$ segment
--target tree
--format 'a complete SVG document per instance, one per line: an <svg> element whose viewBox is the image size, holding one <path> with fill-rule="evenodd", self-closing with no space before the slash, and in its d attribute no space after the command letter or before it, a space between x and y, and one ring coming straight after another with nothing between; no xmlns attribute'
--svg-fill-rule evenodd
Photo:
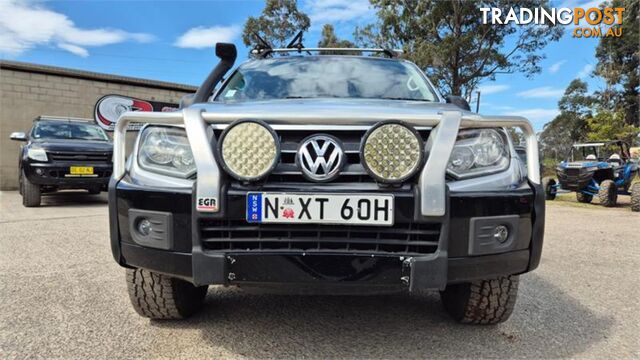
<svg viewBox="0 0 640 360"><path fill-rule="evenodd" d="M541 51L550 41L558 41L564 30L561 26L517 25L512 22L508 25L482 24L482 15L477 2L461 0L442 1L432 0L369 0L377 12L378 22L355 30L354 37L359 44L367 46L397 47L402 46L406 57L427 71L431 78L443 92L458 95L468 96L482 78L494 79L497 74L521 72L528 77L540 72L540 61L546 57ZM505 0L493 0L490 5L501 9L505 15L511 7L517 12L521 8L548 7L548 0L524 0L516 2Z"/></svg>
<svg viewBox="0 0 640 360"><path fill-rule="evenodd" d="M558 103L560 114L544 126L542 133L540 135L540 140L544 157L549 157L557 159L565 155L570 149L572 144L586 139L588 127L588 121L592 116L592 109L594 102L593 98L588 95L588 88L587 83L579 79L575 79L568 85L563 96Z"/></svg>
<svg viewBox="0 0 640 360"><path fill-rule="evenodd" d="M351 41L345 40L340 40L335 33L333 26L329 24L325 24L322 29L321 37L318 43L318 47L323 48L354 48L355 46ZM319 53L324 55L331 54L354 54L353 52L349 53L337 51L323 51Z"/></svg>
<svg viewBox="0 0 640 360"><path fill-rule="evenodd" d="M242 38L245 46L255 46L260 44L254 33L255 33L276 47L285 47L292 38L300 31L306 32L310 26L310 20L308 16L297 8L297 0L267 0L265 7L259 17L249 17L244 26Z"/></svg>
<svg viewBox="0 0 640 360"><path fill-rule="evenodd" d="M640 129L639 127L627 124L624 117L626 115L621 111L616 112L606 111L601 111L593 117L588 119L588 125L589 131L587 137L588 140L593 141L620 139L627 141L629 143L633 143L637 136Z"/></svg>
<svg viewBox="0 0 640 360"><path fill-rule="evenodd" d="M623 111L625 124L640 126L640 46L640 0L615 0L605 6L625 7L622 24L616 24L612 27L622 29L622 37L602 37L596 49L596 57L598 61L595 72L605 80L608 86L604 94L613 94L604 98L613 99L614 111Z"/></svg>

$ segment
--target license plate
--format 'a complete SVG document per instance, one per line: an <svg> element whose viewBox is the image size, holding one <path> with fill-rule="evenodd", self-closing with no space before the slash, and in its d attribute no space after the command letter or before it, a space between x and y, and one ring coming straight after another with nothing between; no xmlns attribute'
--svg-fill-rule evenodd
<svg viewBox="0 0 640 360"><path fill-rule="evenodd" d="M73 175L93 175L94 173L94 168L91 166L71 166L70 169L70 174Z"/></svg>
<svg viewBox="0 0 640 360"><path fill-rule="evenodd" d="M247 193L247 211L246 218L248 222L259 223L293 223L344 224L379 225L393 225L394 219L393 207L394 203L393 195L351 194L336 194L272 193L260 192L260 193Z"/></svg>

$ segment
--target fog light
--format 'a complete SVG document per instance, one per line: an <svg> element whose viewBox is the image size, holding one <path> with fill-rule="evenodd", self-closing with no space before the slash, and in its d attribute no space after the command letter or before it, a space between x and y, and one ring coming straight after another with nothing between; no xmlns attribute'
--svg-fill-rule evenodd
<svg viewBox="0 0 640 360"><path fill-rule="evenodd" d="M38 168L37 170L36 168L36 173L41 176L45 173L44 172L43 170Z"/></svg>
<svg viewBox="0 0 640 360"><path fill-rule="evenodd" d="M503 243L507 240L509 236L509 232L507 227L503 225L499 225L494 228L493 234L493 238L498 241L498 242Z"/></svg>
<svg viewBox="0 0 640 360"><path fill-rule="evenodd" d="M138 222L137 226L137 230L140 234L144 236L148 236L150 234L152 225L151 226L151 222L147 219L143 219Z"/></svg>

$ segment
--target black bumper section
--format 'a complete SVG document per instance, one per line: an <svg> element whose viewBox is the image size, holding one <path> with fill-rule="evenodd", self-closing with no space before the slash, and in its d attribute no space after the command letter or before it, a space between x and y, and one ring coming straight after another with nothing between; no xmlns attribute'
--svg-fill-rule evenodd
<svg viewBox="0 0 640 360"><path fill-rule="evenodd" d="M511 274L518 274L528 271L530 250L525 250L493 255L444 259L448 273L442 274L437 263L429 259L412 258L411 265L397 257L381 257L338 255L251 255L243 254L211 255L199 264L192 264L192 257L190 253L180 253L144 248L140 246L124 243L121 247L122 260L127 264L199 283L205 278L216 284L243 283L289 283L308 284L328 282L347 282L375 285L387 285L392 286L401 284L402 278L406 276L407 281L413 280L412 290L424 288L433 288L432 284L440 281L441 276L446 275L447 283L456 283ZM192 274L193 266L202 269L202 273ZM436 269L439 273L432 272Z"/></svg>
<svg viewBox="0 0 640 360"><path fill-rule="evenodd" d="M359 285L370 287L397 287L411 290L442 289L448 284L527 272L536 268L540 260L544 229L544 193L541 186L531 186L525 191L451 194L447 216L437 220L443 223L439 248L434 253L402 256L381 254L293 253L220 252L203 249L196 227L199 217L191 217L191 195L185 192L172 193L143 190L124 181L119 183L111 181L109 187L110 224L112 252L117 262L126 267L143 268L188 280L198 285L213 284L236 285L298 285L302 286ZM519 237L526 238L525 246L495 254L472 256L467 255L468 219L479 216L491 216L517 213L521 217ZM174 232L177 246L172 252L140 246L131 240L126 215L130 208L145 207L149 210L170 211L179 223ZM414 212L398 205L405 214Z"/></svg>

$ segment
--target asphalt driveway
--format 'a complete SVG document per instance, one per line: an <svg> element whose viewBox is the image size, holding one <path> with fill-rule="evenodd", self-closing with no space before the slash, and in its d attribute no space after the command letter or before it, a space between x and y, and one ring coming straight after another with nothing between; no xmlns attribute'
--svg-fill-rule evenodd
<svg viewBox="0 0 640 360"><path fill-rule="evenodd" d="M97 358L192 358L196 357L219 358L257 357L262 358L300 357L313 358L431 358L435 357L534 358L576 357L585 358L636 358L640 356L640 276L640 215L626 207L605 209L598 206L578 207L559 202L549 204L545 244L541 266L535 272L522 276L519 299L513 317L503 325L484 327L457 325L442 312L437 293L416 296L336 297L257 295L230 288L210 288L204 311L183 322L157 322L139 317L129 305L123 270L113 260L109 249L106 197L75 193L46 197L41 208L24 209L16 192L0 192L0 358L28 357Z"/></svg>

